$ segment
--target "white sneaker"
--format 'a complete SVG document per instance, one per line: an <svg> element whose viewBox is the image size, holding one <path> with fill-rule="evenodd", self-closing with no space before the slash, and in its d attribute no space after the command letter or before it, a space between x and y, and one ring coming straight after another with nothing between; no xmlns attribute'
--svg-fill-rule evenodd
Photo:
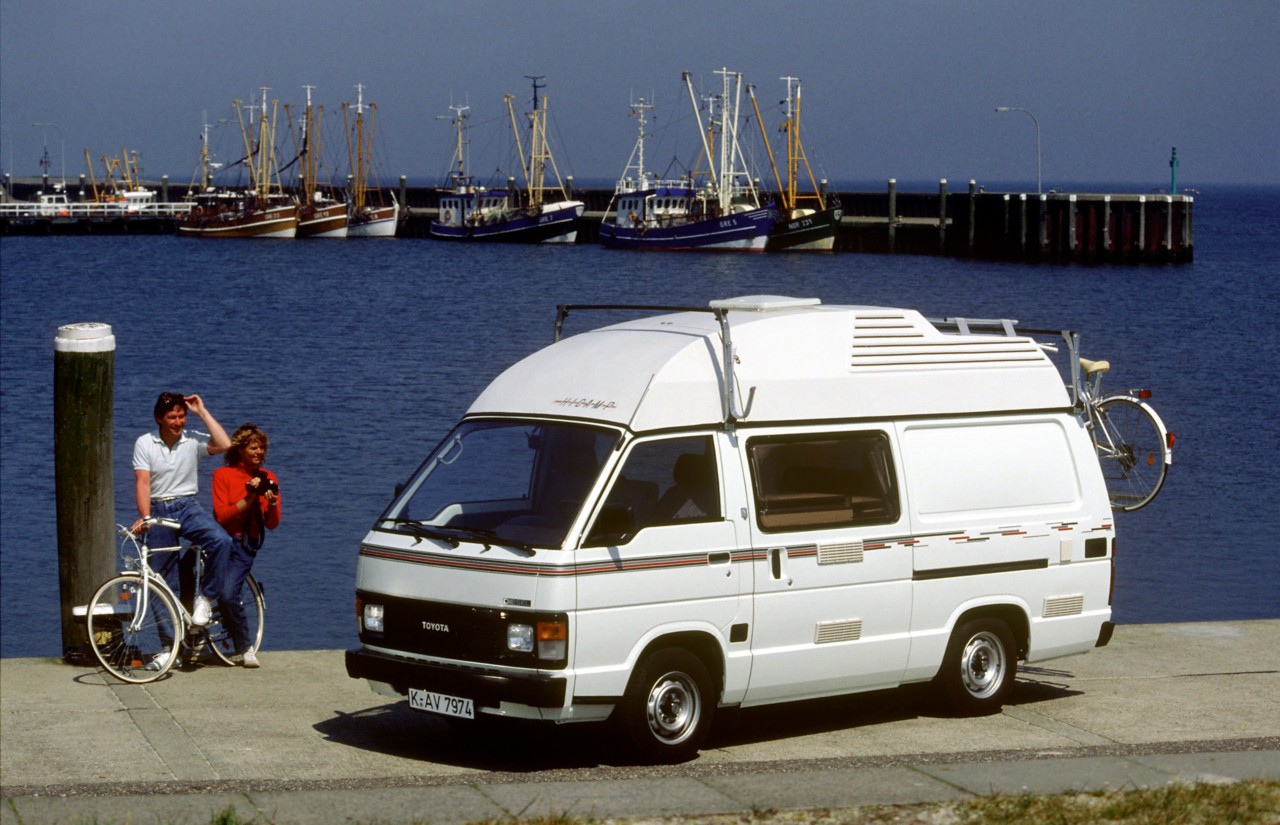
<svg viewBox="0 0 1280 825"><path fill-rule="evenodd" d="M144 670L151 672L158 672L165 668L172 654L172 649L166 649L155 656L144 666Z"/></svg>
<svg viewBox="0 0 1280 825"><path fill-rule="evenodd" d="M246 668L260 668L260 663L253 650L248 650L241 655L236 657L241 665Z"/></svg>
<svg viewBox="0 0 1280 825"><path fill-rule="evenodd" d="M197 626L203 626L207 625L211 617L212 606L210 601L202 595L198 595L195 599L194 610L192 616L192 623Z"/></svg>

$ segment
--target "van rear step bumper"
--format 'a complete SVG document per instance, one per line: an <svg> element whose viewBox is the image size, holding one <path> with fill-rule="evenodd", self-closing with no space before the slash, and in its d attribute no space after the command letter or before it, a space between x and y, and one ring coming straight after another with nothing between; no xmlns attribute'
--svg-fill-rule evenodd
<svg viewBox="0 0 1280 825"><path fill-rule="evenodd" d="M479 706L496 707L503 701L541 708L563 708L566 691L566 680L562 677L552 677L538 674L518 675L471 670L407 659L362 649L346 650L345 662L348 675L352 678L361 678L390 684L398 693L406 694L411 687L472 699Z"/></svg>

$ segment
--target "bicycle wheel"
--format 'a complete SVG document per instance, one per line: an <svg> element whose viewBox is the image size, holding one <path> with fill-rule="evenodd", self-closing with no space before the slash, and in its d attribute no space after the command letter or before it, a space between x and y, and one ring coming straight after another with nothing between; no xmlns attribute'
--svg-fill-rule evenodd
<svg viewBox="0 0 1280 825"><path fill-rule="evenodd" d="M94 655L105 669L120 680L138 684L153 681L166 673L177 660L175 638L180 634L182 625L172 599L164 589L154 584L148 584L138 573L124 573L110 579L100 586L90 602L86 618L89 638Z"/></svg>
<svg viewBox="0 0 1280 825"><path fill-rule="evenodd" d="M1141 401L1127 396L1111 396L1100 401L1097 406L1097 423L1105 432L1093 434L1112 507L1120 511L1134 511L1151 502L1161 489L1168 470L1167 436L1163 424L1153 410Z"/></svg>
<svg viewBox="0 0 1280 825"><path fill-rule="evenodd" d="M251 574L246 577L239 602L244 610L252 652L256 652L260 646L263 636L263 625L265 610L265 601L261 586ZM226 664L235 664L234 657L236 653L234 642L223 620L222 605L215 605L212 617L206 628L211 650Z"/></svg>

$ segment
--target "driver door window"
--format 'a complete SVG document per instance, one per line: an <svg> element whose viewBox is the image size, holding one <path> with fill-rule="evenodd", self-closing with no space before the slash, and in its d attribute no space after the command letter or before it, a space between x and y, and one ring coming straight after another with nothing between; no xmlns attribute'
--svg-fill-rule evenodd
<svg viewBox="0 0 1280 825"><path fill-rule="evenodd" d="M628 456L588 536L587 545L624 544L640 531L648 527L722 520L721 493L713 443L709 435L642 442L635 445Z"/></svg>

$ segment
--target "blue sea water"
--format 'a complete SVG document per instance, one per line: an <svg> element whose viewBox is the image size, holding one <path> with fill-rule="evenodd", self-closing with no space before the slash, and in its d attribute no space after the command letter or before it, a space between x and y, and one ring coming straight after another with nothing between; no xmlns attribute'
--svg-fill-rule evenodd
<svg viewBox="0 0 1280 825"><path fill-rule="evenodd" d="M770 256L630 253L591 247L476 247L409 239L386 241L206 241L168 237L6 237L0 240L0 657L61 655L52 438L53 339L60 324L92 321L110 323L116 336L114 438L117 521L133 519L130 449L135 436L152 427L151 406L160 390L198 392L227 429L251 420L271 434L269 462L281 478L285 517L258 557L254 573L267 584L267 649L341 648L355 644L354 577L357 544L390 495L490 379L512 362L550 341L556 303L706 304L710 299L761 293L815 296L826 302L913 307L930 316L1006 317L1030 327L1078 330L1086 357L1110 359L1109 387L1145 386L1178 442L1166 487L1148 509L1119 516L1115 619L1124 623L1280 617L1280 559L1276 556L1280 371L1276 250L1280 235L1280 189L1230 188L1203 191L1195 205L1195 262L1184 266L1035 265L921 257L847 254ZM202 495L207 495L211 460L203 472Z"/></svg>

